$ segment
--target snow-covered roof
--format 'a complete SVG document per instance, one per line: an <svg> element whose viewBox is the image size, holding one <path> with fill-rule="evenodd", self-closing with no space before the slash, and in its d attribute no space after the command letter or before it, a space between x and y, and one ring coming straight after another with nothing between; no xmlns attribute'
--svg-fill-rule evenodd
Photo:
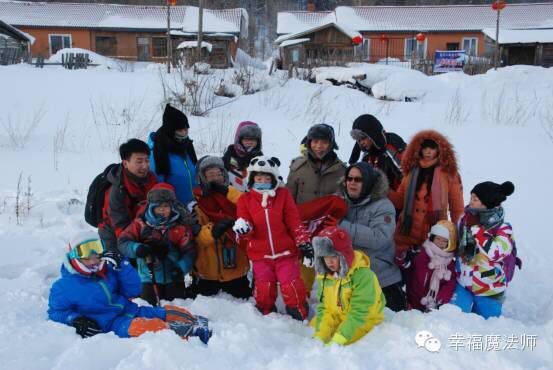
<svg viewBox="0 0 553 370"><path fill-rule="evenodd" d="M337 24L333 22L329 23L325 24L306 29L302 31L290 34L280 36L275 40L275 44L280 44L280 46L285 46L281 44L288 40L296 39L300 38L305 35L324 29L330 27L335 27L343 33L352 39L355 37L363 37L359 32L351 30L346 26Z"/></svg>
<svg viewBox="0 0 553 370"><path fill-rule="evenodd" d="M0 35L5 36L9 35L10 37L23 41L30 42L32 45L35 41L35 38L24 32L0 20ZM1 34L6 34L4 35Z"/></svg>
<svg viewBox="0 0 553 370"><path fill-rule="evenodd" d="M298 32L308 28L330 22L323 20L335 18L333 22L346 25L353 30L373 32L392 31L479 31L485 28L494 28L496 23L496 13L488 3L483 5L455 5L409 6L338 6L334 12L284 12L278 14L277 23L277 31L279 35ZM553 28L553 2L545 3L509 4L501 12L501 26L508 29Z"/></svg>
<svg viewBox="0 0 553 370"><path fill-rule="evenodd" d="M542 29L520 30L514 30L500 29L499 34L499 44L534 43L553 43L553 29ZM495 41L496 37L496 30L491 28L483 29L483 33L490 38Z"/></svg>
<svg viewBox="0 0 553 370"><path fill-rule="evenodd" d="M279 12L277 15L277 35L301 32L307 29L319 26L333 22L336 23L336 14L332 11L309 12L305 11L292 11L288 12Z"/></svg>
<svg viewBox="0 0 553 370"><path fill-rule="evenodd" d="M299 44L304 43L310 41L310 38L302 38L298 39L288 40L282 42L279 46L282 47L284 47Z"/></svg>
<svg viewBox="0 0 553 370"><path fill-rule="evenodd" d="M180 43L177 47L177 49L180 49L197 48L198 41L185 41ZM202 41L201 43L201 47L207 49L211 54L212 48L212 44L208 42Z"/></svg>
<svg viewBox="0 0 553 370"><path fill-rule="evenodd" d="M167 26L167 8L163 6L125 5L86 3L54 3L10 1L0 2L0 19L7 23L18 26L39 27L97 28L102 29L133 29L164 30ZM244 9L237 8L233 9L204 9L203 32L220 32L238 34L247 28L247 14ZM197 32L198 24L198 8L190 6L173 6L171 10L171 28L176 29L181 29L186 32Z"/></svg>

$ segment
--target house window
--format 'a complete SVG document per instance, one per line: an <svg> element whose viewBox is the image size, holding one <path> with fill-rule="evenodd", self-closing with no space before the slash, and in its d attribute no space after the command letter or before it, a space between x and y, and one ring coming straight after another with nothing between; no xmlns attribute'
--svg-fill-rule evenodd
<svg viewBox="0 0 553 370"><path fill-rule="evenodd" d="M152 40L152 47L153 57L167 57L167 38L163 37L153 37Z"/></svg>
<svg viewBox="0 0 553 370"><path fill-rule="evenodd" d="M293 49L292 52L292 62L295 63L299 62L299 50L297 49Z"/></svg>
<svg viewBox="0 0 553 370"><path fill-rule="evenodd" d="M146 37L137 37L137 60L140 61L149 61L150 57L150 52L149 48L150 44L150 39Z"/></svg>
<svg viewBox="0 0 553 370"><path fill-rule="evenodd" d="M360 60L365 61L369 59L370 41L370 39L364 37L362 43L354 47L354 55Z"/></svg>
<svg viewBox="0 0 553 370"><path fill-rule="evenodd" d="M423 42L419 42L414 38L405 38L405 59L410 59L414 57L420 59L425 59L426 55L428 37Z"/></svg>
<svg viewBox="0 0 553 370"><path fill-rule="evenodd" d="M478 39L476 38L463 38L463 50L464 48L466 54L470 56L476 56L478 52Z"/></svg>
<svg viewBox="0 0 553 370"><path fill-rule="evenodd" d="M70 34L63 35L51 34L50 33L49 38L50 55L54 54L61 49L66 48L71 48L72 44L72 38Z"/></svg>
<svg viewBox="0 0 553 370"><path fill-rule="evenodd" d="M96 52L102 55L109 56L117 56L117 41L116 37L112 36L96 36L95 40L96 44Z"/></svg>
<svg viewBox="0 0 553 370"><path fill-rule="evenodd" d="M451 51L455 51L459 50L459 43L447 43L446 46L446 50Z"/></svg>

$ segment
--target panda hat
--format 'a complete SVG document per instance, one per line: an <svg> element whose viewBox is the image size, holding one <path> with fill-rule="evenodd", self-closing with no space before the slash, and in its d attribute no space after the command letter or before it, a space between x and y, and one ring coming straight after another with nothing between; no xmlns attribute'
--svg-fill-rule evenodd
<svg viewBox="0 0 553 370"><path fill-rule="evenodd" d="M252 188L254 181L254 175L257 173L264 173L272 175L272 189L275 189L283 184L283 179L279 172L280 161L277 157L257 156L252 159L247 169L247 182L248 188Z"/></svg>

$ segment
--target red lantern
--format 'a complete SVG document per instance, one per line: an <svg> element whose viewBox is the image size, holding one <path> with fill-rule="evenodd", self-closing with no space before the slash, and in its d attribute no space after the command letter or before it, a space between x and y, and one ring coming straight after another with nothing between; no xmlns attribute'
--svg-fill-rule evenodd
<svg viewBox="0 0 553 370"><path fill-rule="evenodd" d="M506 7L506 3L504 1L498 0L493 3L492 4L492 9L496 11L499 11L505 8Z"/></svg>
<svg viewBox="0 0 553 370"><path fill-rule="evenodd" d="M415 38L417 42L424 42L426 38L426 36L422 33L418 33Z"/></svg>
<svg viewBox="0 0 553 370"><path fill-rule="evenodd" d="M177 2L177 0L168 0L168 5L172 6L176 6Z"/></svg>
<svg viewBox="0 0 553 370"><path fill-rule="evenodd" d="M356 36L352 38L352 41L354 45L358 45L361 44L363 40L361 36Z"/></svg>

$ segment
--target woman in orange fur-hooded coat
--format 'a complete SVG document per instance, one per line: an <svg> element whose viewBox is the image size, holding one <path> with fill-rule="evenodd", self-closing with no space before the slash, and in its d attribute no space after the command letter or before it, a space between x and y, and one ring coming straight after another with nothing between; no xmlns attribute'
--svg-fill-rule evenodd
<svg viewBox="0 0 553 370"><path fill-rule="evenodd" d="M449 211L451 221L455 224L464 212L464 204L461 178L459 174L455 152L450 142L441 134L433 130L425 130L417 133L410 142L402 156L401 165L404 177L397 191L389 193L389 197L396 208L401 211L394 236L396 247L396 253L400 259L413 245L421 245L425 240L432 225L441 220L447 220Z"/></svg>

